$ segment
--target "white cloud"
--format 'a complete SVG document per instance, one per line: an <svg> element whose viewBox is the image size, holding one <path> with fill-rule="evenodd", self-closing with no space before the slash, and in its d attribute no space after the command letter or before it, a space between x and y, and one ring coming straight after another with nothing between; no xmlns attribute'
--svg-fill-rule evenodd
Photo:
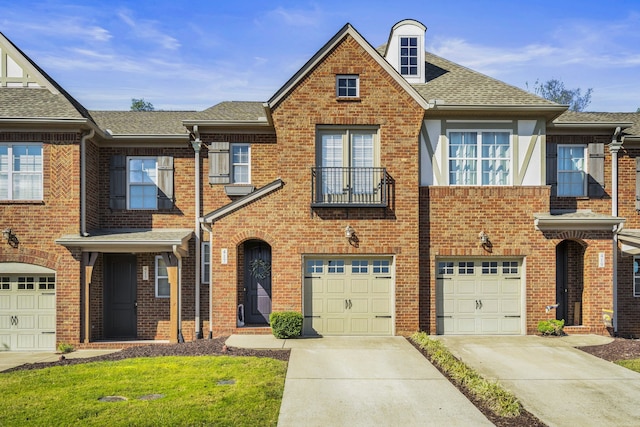
<svg viewBox="0 0 640 427"><path fill-rule="evenodd" d="M318 27L322 21L321 17L323 12L315 5L311 10L295 9L286 9L281 6L267 13L267 16L272 18L289 26L300 27Z"/></svg>
<svg viewBox="0 0 640 427"><path fill-rule="evenodd" d="M137 38L147 40L158 44L165 49L172 50L178 49L181 45L178 40L170 36L157 28L158 22L149 20L135 20L132 15L131 11L124 9L117 12L117 16L133 31L133 33Z"/></svg>

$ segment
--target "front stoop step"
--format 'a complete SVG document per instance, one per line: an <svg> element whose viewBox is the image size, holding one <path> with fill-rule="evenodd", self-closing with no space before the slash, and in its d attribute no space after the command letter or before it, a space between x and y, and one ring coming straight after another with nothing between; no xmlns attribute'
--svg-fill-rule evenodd
<svg viewBox="0 0 640 427"><path fill-rule="evenodd" d="M270 326L246 326L242 327L239 327L233 330L233 334L246 335L265 335L272 334L272 330L271 330Z"/></svg>

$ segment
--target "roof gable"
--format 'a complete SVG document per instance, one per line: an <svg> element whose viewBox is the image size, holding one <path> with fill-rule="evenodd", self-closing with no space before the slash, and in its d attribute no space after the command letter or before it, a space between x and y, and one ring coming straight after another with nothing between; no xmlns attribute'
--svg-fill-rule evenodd
<svg viewBox="0 0 640 427"><path fill-rule="evenodd" d="M396 82L420 105L425 109L430 108L428 104L408 82L381 56L379 52L368 43L355 29L351 24L347 24L332 38L295 74L276 92L268 102L268 107L273 108L276 106L292 91L294 87L310 73L317 65L323 61L332 50L347 37L351 36L380 66L393 77Z"/></svg>
<svg viewBox="0 0 640 427"><path fill-rule="evenodd" d="M0 99L6 100L19 96L23 101L23 105L19 108L5 110L7 103L3 101L0 107L0 116L16 118L86 118L92 120L88 111L32 60L6 37L0 31L0 92ZM22 91L22 93L12 92L6 92L11 90Z"/></svg>

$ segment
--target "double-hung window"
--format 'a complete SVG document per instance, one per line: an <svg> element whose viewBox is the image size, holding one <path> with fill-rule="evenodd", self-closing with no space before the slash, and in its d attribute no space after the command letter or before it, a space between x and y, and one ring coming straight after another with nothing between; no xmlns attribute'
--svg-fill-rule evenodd
<svg viewBox="0 0 640 427"><path fill-rule="evenodd" d="M557 194L560 197L577 197L586 196L587 192L587 180L586 163L587 149L586 145L558 145L557 157L558 161Z"/></svg>
<svg viewBox="0 0 640 427"><path fill-rule="evenodd" d="M156 209L158 196L157 183L157 161L155 157L129 157L127 163L127 172L128 180L127 184L128 198L128 209Z"/></svg>
<svg viewBox="0 0 640 427"><path fill-rule="evenodd" d="M501 131L452 131L448 133L449 139L449 185L468 185L499 186L511 184L511 136L509 132Z"/></svg>
<svg viewBox="0 0 640 427"><path fill-rule="evenodd" d="M168 272L166 265L162 256L156 256L155 261L155 296L158 298L166 298L170 297L170 288Z"/></svg>
<svg viewBox="0 0 640 427"><path fill-rule="evenodd" d="M232 183L239 184L248 184L251 182L250 171L250 144L231 144L231 169Z"/></svg>
<svg viewBox="0 0 640 427"><path fill-rule="evenodd" d="M337 97L342 98L355 98L359 97L359 75L337 75L336 80L336 91Z"/></svg>
<svg viewBox="0 0 640 427"><path fill-rule="evenodd" d="M43 153L42 144L30 143L10 144L0 144L0 200L43 200Z"/></svg>
<svg viewBox="0 0 640 427"><path fill-rule="evenodd" d="M400 72L402 76L418 76L418 62L419 58L418 45L418 37L400 37Z"/></svg>

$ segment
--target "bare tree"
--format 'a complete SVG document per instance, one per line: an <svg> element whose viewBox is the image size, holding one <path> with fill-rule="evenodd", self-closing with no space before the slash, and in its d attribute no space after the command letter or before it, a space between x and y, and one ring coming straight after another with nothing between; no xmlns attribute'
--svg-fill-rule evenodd
<svg viewBox="0 0 640 427"><path fill-rule="evenodd" d="M545 82L540 82L538 79L534 84L534 93L548 100L565 105L569 105L569 110L574 111L584 111L591 101L592 88L587 89L583 95L580 88L572 89L566 89L564 83L557 79L551 79Z"/></svg>

